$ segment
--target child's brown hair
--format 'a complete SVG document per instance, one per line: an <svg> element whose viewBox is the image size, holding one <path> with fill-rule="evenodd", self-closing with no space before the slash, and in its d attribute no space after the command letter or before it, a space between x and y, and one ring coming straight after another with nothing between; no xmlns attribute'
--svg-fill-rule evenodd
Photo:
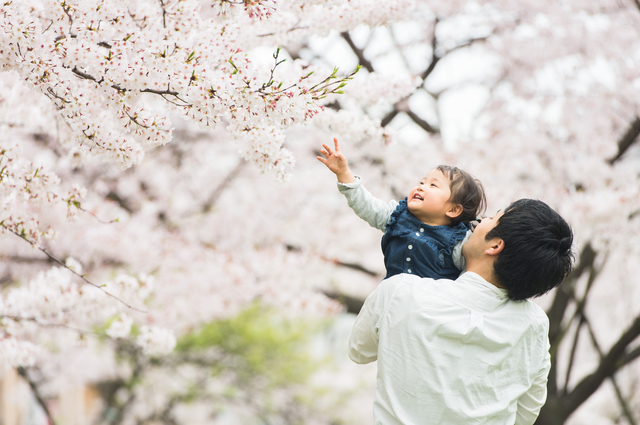
<svg viewBox="0 0 640 425"><path fill-rule="evenodd" d="M486 199L483 186L481 182L468 173L454 166L440 165L436 168L449 178L451 194L450 202L461 205L463 209L462 213L456 217L452 218L452 226L462 222L466 223L476 219L486 211Z"/></svg>

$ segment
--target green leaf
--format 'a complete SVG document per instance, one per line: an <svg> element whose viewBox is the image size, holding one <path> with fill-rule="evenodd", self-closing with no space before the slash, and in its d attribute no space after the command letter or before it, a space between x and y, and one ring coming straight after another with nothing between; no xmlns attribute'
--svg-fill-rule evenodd
<svg viewBox="0 0 640 425"><path fill-rule="evenodd" d="M288 318L269 308L256 304L234 317L211 322L179 339L175 350L179 353L211 351L222 355L223 366L218 363L217 367L223 367L227 373L231 369L241 383L264 378L270 387L287 383L304 382L317 366L317 361L312 360L308 348L309 338L321 329L320 323L296 319Z"/></svg>

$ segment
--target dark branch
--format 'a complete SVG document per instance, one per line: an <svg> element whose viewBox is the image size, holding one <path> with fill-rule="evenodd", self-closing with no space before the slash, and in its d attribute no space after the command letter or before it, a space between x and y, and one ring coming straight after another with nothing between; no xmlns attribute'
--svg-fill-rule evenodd
<svg viewBox="0 0 640 425"><path fill-rule="evenodd" d="M634 320L631 326L627 329L609 351L602 359L597 369L590 375L586 377L567 395L565 403L565 411L567 416L574 411L587 399L596 391L605 379L610 377L618 370L621 360L625 358L627 348L640 334L640 316Z"/></svg>
<svg viewBox="0 0 640 425"><path fill-rule="evenodd" d="M167 12L165 8L165 5L163 0L159 0L160 5L162 10L162 16L163 28L166 28L166 18Z"/></svg>
<svg viewBox="0 0 640 425"><path fill-rule="evenodd" d="M339 302L345 306L348 313L358 314L360 311L364 303L364 300L333 291L322 291L323 294L329 298L335 300Z"/></svg>
<svg viewBox="0 0 640 425"><path fill-rule="evenodd" d="M562 323L568 304L573 298L573 291L572 287L580 276L587 270L592 269L596 256L596 252L589 243L583 249L579 261L565 281L561 284L556 292L553 302L547 313L550 323L549 337L552 347L558 345L564 333Z"/></svg>
<svg viewBox="0 0 640 425"><path fill-rule="evenodd" d="M628 401L624 397L614 374L609 377L613 387L624 415L627 419L630 425L637 425L630 408ZM591 339L592 343L596 349L601 360L602 360L603 354L602 350L599 343L596 338L595 333L592 326L590 322L587 318L583 316Z"/></svg>
<svg viewBox="0 0 640 425"><path fill-rule="evenodd" d="M3 261L7 260L12 263L27 263L31 264L44 263L56 263L52 259L48 257L44 258L31 257L15 255L9 256L0 256Z"/></svg>
<svg viewBox="0 0 640 425"><path fill-rule="evenodd" d="M564 384L564 388L563 392L566 393L567 392L572 370L573 370L574 363L582 328L586 324L586 319L582 312L579 314L580 318L575 331L573 342L569 356L569 360L566 372Z"/></svg>
<svg viewBox="0 0 640 425"><path fill-rule="evenodd" d="M570 303L574 298L574 292L573 287L580 276L587 270L592 269L595 259L596 253L589 243L583 249L578 263L567 278L557 289L551 306L547 311L550 326L549 331L549 336L552 367L549 374L547 387L550 397L558 397L557 360L557 352L560 344L565 335L567 327L563 326L563 319ZM547 403L550 405L545 409L551 409L552 403ZM546 413L544 408L541 414Z"/></svg>
<svg viewBox="0 0 640 425"><path fill-rule="evenodd" d="M407 115L419 126L425 131L429 133L433 133L435 134L439 133L439 130L431 126L429 123L418 116L413 112L413 111L410 110L406 111Z"/></svg>
<svg viewBox="0 0 640 425"><path fill-rule="evenodd" d="M625 366L639 357L640 357L640 346L634 349L625 355L620 361L618 365L620 369L621 368Z"/></svg>
<svg viewBox="0 0 640 425"><path fill-rule="evenodd" d="M426 132L434 134L438 134L440 130L432 126L425 120L420 117L411 110L408 103L409 98L410 96L405 97L394 104L393 110L388 113L381 121L381 127L387 126L398 114L402 112L406 113L409 118Z"/></svg>
<svg viewBox="0 0 640 425"><path fill-rule="evenodd" d="M360 264L343 262L340 260L334 259L332 260L328 260L330 261L337 265L353 269L357 271L359 271L369 275L369 276L376 277L380 277L380 275L376 272L366 268Z"/></svg>
<svg viewBox="0 0 640 425"><path fill-rule="evenodd" d="M70 271L73 274L81 279L86 283L98 289L108 296L111 297L122 304L131 309L139 312L146 313L146 311L136 308L127 303L115 295L104 289L103 285L98 285L89 280L86 276L77 272L72 268L68 266L61 260L53 255L43 248L37 243L28 239L27 237L1 223L0 226L9 232L15 235L31 245L31 246L45 254L51 261L56 263Z"/></svg>
<svg viewBox="0 0 640 425"><path fill-rule="evenodd" d="M47 418L50 425L55 425L56 423L44 399L39 390L37 383L29 377L28 373L26 369L22 367L18 367L17 370L18 374L27 382L36 400L40 406L43 410Z"/></svg>
<svg viewBox="0 0 640 425"><path fill-rule="evenodd" d="M116 202L120 207L131 214L136 213L135 209L128 200L120 196L117 192L113 191L111 191L106 195L106 199Z"/></svg>
<svg viewBox="0 0 640 425"><path fill-rule="evenodd" d="M424 81L430 75L441 58L437 53L437 45L438 43L436 33L437 24L438 24L440 20L437 16L434 22L434 24L432 37L431 41L432 53L431 57L431 61L429 65L422 74L421 77Z"/></svg>
<svg viewBox="0 0 640 425"><path fill-rule="evenodd" d="M86 79L100 83L102 81L99 81L93 76L80 70L76 67L75 66L72 70L73 73L77 76L83 79Z"/></svg>
<svg viewBox="0 0 640 425"><path fill-rule="evenodd" d="M163 97L167 95L173 96L185 104L181 105L177 105L186 107L191 105L186 102L178 97L179 92L170 89L168 84L167 89L163 90L152 89L148 88L140 90L141 93L149 93L159 95ZM99 80L92 75L80 70L76 66L72 70L73 73L80 78L90 80L95 82L98 84L103 84L104 79ZM130 90L127 89L115 84L110 87L120 92L125 92Z"/></svg>
<svg viewBox="0 0 640 425"><path fill-rule="evenodd" d="M624 154L633 144L637 140L640 133L640 117L636 117L625 134L618 142L618 151L615 156L608 160L609 164L613 165L616 161L620 159ZM640 0L636 0L637 4Z"/></svg>
<svg viewBox="0 0 640 425"><path fill-rule="evenodd" d="M565 381L565 392L567 391L567 387L572 369L577 347L579 336L583 325L589 326L588 320L585 314L585 308L590 291L602 268L595 268L592 262L585 291L581 299L579 301L575 291L575 285L571 285L570 287L572 299L576 302L577 306L574 315L566 326L566 330L562 333L566 333L571 324L578 320L578 323L570 356ZM602 353L595 339L595 335L592 335L592 341L599 353L600 357L602 357Z"/></svg>
<svg viewBox="0 0 640 425"><path fill-rule="evenodd" d="M385 116L381 121L381 127L384 127L388 125L397 115L400 111L394 107L394 109Z"/></svg>
<svg viewBox="0 0 640 425"><path fill-rule="evenodd" d="M208 198L203 205L201 209L201 213L205 214L210 212L220 196L228 187L239 175L241 171L246 164L246 161L241 160L236 166L224 179L214 190Z"/></svg>
<svg viewBox="0 0 640 425"><path fill-rule="evenodd" d="M364 53L363 49L358 48L354 43L347 30L341 33L341 35L356 55L358 59L359 64L370 72L374 72L373 66L369 60L364 57Z"/></svg>

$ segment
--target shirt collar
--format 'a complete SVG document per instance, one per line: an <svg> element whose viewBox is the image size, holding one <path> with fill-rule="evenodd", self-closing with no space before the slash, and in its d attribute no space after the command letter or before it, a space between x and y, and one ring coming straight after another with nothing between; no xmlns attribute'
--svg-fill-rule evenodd
<svg viewBox="0 0 640 425"><path fill-rule="evenodd" d="M479 285L487 289L493 293L498 297L502 299L507 298L508 291L506 289L500 288L487 281L479 275L474 272L467 271L462 274L458 279L474 284Z"/></svg>

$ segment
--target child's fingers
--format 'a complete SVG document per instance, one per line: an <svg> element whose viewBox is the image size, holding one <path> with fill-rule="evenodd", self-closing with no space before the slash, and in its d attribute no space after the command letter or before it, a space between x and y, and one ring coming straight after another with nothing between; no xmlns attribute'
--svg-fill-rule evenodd
<svg viewBox="0 0 640 425"><path fill-rule="evenodd" d="M338 140L338 139L334 137L334 142L336 153L340 151Z"/></svg>
<svg viewBox="0 0 640 425"><path fill-rule="evenodd" d="M326 144L324 144L322 145L325 151L329 153L327 154L332 154L332 149ZM319 151L322 152L323 152L323 150Z"/></svg>

